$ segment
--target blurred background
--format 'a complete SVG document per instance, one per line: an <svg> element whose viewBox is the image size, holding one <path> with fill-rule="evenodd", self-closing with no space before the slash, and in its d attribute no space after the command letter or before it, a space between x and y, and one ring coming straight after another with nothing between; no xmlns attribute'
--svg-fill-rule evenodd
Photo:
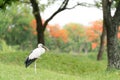
<svg viewBox="0 0 120 80"><path fill-rule="evenodd" d="M73 9L69 10L65 10L62 12L58 13L48 24L44 33L45 33L45 44L50 50L54 50L62 52L68 52L80 54L82 52L86 54L89 52L93 51L97 51L99 46L100 40L100 36L102 32L102 15L101 10L96 7L77 6ZM36 47L37 43L37 39L36 22L32 13L32 9L31 5L27 3L27 0L25 4L25 2L17 3L11 3L11 5L7 6L5 10L1 10L0 13L0 50L9 49L15 49L26 50L30 50ZM58 8L59 8L60 5L62 1L58 0L59 1L54 1L48 4L47 0L41 0L39 5L41 12L42 20L43 24L47 18ZM70 1L68 7L74 6L80 0L75 0L77 1ZM92 2L92 0L88 2L90 3L94 3L94 0Z"/></svg>

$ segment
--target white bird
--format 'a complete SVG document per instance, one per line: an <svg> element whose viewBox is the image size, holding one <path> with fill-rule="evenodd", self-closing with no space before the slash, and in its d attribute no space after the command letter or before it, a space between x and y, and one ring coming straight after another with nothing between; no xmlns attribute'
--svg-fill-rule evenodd
<svg viewBox="0 0 120 80"><path fill-rule="evenodd" d="M44 45L40 43L39 45L38 43L38 48L34 49L30 54L25 61L25 64L26 68L32 63L35 61L37 60L35 59L38 59L41 55L45 53L46 50L48 50L48 48L44 46ZM35 63L35 73L36 71L36 61Z"/></svg>

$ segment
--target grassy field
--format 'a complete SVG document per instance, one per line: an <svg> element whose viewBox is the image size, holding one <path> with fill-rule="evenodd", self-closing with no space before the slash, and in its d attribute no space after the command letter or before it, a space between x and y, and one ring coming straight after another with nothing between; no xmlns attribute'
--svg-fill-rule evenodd
<svg viewBox="0 0 120 80"><path fill-rule="evenodd" d="M34 63L28 68L26 70L24 63L25 59L29 53L30 52L17 51L19 52L15 51L17 52L0 52L0 80L120 80L120 71L106 71L107 61L106 62L106 57L104 56L103 60L98 62L97 60L96 62L96 53L90 53L87 55L82 54L76 55L68 54L60 53L62 54L57 54L54 52L50 52L43 55L42 56L38 61L37 59L37 72L35 75L34 68Z"/></svg>

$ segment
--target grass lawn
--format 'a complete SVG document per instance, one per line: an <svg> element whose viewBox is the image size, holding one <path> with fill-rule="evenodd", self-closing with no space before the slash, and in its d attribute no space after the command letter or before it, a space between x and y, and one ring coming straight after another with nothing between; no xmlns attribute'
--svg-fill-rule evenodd
<svg viewBox="0 0 120 80"><path fill-rule="evenodd" d="M61 53L62 54L57 54L54 52L48 52L51 54L47 54L47 53L43 55L42 56L38 61L37 59L37 72L35 75L34 68L34 63L31 65L26 69L24 65L24 61L28 54L30 54L27 52L19 51L17 52L0 52L0 80L120 80L120 71L106 71L107 61L106 62L106 57L104 56L102 61L96 61L96 53L91 53L87 55L82 54L78 55L67 54Z"/></svg>

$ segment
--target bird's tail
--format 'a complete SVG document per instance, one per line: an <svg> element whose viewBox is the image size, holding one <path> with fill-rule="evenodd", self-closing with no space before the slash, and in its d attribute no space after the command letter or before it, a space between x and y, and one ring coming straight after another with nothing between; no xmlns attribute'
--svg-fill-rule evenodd
<svg viewBox="0 0 120 80"><path fill-rule="evenodd" d="M30 59L28 59L30 58L28 57L25 62L25 66L26 68L38 58Z"/></svg>

